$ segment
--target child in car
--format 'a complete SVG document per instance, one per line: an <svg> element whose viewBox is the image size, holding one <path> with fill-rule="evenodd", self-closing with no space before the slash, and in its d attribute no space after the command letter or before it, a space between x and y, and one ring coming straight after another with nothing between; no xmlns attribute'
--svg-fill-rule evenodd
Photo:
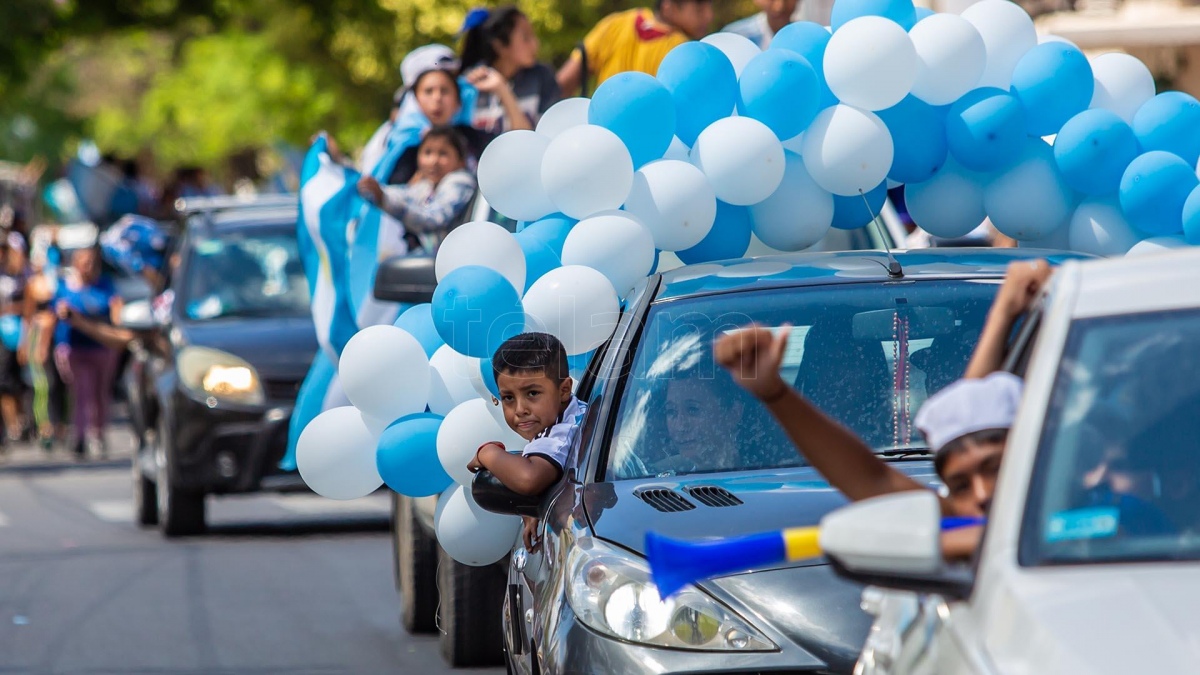
<svg viewBox="0 0 1200 675"><path fill-rule="evenodd" d="M449 228L468 206L475 192L476 181L466 167L469 154L467 140L452 126L435 126L426 132L417 150L417 171L405 185L383 185L368 175L359 180L358 189L364 197L401 222L405 227L410 250L421 249L433 252L448 232Z"/></svg>
<svg viewBox="0 0 1200 675"><path fill-rule="evenodd" d="M588 407L572 394L572 383L565 349L560 341L551 334L529 332L518 335L504 342L493 357L492 362L506 423L528 443L519 454L510 453L501 442L489 442L481 446L467 468L473 472L486 468L505 486L518 493L531 496L542 494L562 477L575 433ZM527 548L534 548L531 519L526 519L525 541Z"/></svg>

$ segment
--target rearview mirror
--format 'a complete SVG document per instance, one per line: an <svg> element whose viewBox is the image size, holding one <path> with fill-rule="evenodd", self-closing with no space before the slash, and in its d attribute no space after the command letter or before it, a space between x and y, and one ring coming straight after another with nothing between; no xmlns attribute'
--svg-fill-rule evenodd
<svg viewBox="0 0 1200 675"><path fill-rule="evenodd" d="M134 331L147 331L156 329L159 323L154 318L150 300L139 300L124 304L119 315L120 325Z"/></svg>
<svg viewBox="0 0 1200 675"><path fill-rule="evenodd" d="M518 493L503 485L490 471L480 470L473 479L471 487L474 500L481 508L494 513L523 516L538 517L541 500L541 496L529 496Z"/></svg>
<svg viewBox="0 0 1200 675"><path fill-rule="evenodd" d="M430 256L414 256L395 256L382 262L379 266L375 277L374 297L379 300L415 304L431 302L437 282L434 266L434 258Z"/></svg>
<svg viewBox="0 0 1200 675"><path fill-rule="evenodd" d="M862 312L855 314L852 319L852 334L855 339L887 341L895 339L897 315L907 320L910 333L923 337L930 337L952 333L955 329L956 314L952 309L944 307L909 307L899 306L895 309L887 309Z"/></svg>
<svg viewBox="0 0 1200 675"><path fill-rule="evenodd" d="M820 545L839 575L859 583L924 593L935 593L954 598L967 597L973 584L973 574L967 566L949 566L943 561L941 549L941 512L936 494L927 490L912 490L856 502L828 514L821 521Z"/></svg>

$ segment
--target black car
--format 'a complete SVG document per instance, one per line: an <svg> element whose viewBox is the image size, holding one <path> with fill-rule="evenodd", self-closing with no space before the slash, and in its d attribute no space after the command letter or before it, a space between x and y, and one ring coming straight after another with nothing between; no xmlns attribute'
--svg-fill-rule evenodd
<svg viewBox="0 0 1200 675"><path fill-rule="evenodd" d="M309 292L297 243L295 201L277 200L271 202L210 205L187 214L185 227L174 253L169 287L156 300L150 324L142 326L126 382L134 427L142 442L133 462L134 501L139 524L158 524L166 537L196 533L205 529L206 495L275 490L305 490L298 473L278 468L286 449L290 417L299 388L318 347L309 302Z"/></svg>

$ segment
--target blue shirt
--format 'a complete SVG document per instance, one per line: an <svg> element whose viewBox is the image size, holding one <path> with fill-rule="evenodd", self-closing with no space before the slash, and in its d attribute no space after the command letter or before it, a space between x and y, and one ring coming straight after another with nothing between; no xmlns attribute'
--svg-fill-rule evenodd
<svg viewBox="0 0 1200 675"><path fill-rule="evenodd" d="M116 296L116 290L111 278L102 275L94 284L76 289L70 288L71 284L64 281L59 284L55 299L55 306L60 301L64 301L83 317L107 323L110 319L110 308L113 300ZM94 348L104 346L83 332L71 327L66 321L60 321L56 327L55 338L56 342L79 348Z"/></svg>

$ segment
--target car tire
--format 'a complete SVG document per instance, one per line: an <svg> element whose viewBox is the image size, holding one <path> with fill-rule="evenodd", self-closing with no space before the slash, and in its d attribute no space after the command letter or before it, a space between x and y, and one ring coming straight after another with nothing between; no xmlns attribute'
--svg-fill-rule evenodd
<svg viewBox="0 0 1200 675"><path fill-rule="evenodd" d="M401 622L406 631L411 634L434 633L437 628L437 609L438 603L437 578L438 548L434 536L426 533L415 512L411 498L392 493L392 541L395 584L401 601Z"/></svg>
<svg viewBox="0 0 1200 675"><path fill-rule="evenodd" d="M137 525L145 527L157 525L159 516L156 483L145 476L141 465L144 450L138 449L131 460L132 472L133 499Z"/></svg>
<svg viewBox="0 0 1200 675"><path fill-rule="evenodd" d="M172 454L169 447L170 436L160 420L155 447L157 475L156 485L158 517L160 529L163 535L168 538L193 535L201 533L206 529L206 506L204 493L182 489L171 484L169 477L169 464Z"/></svg>
<svg viewBox="0 0 1200 675"><path fill-rule="evenodd" d="M470 567L456 562L439 547L438 583L440 600L439 618L441 631L440 646L444 660L453 667L476 667L501 665L503 657L502 610L506 581L504 570L499 566Z"/></svg>

